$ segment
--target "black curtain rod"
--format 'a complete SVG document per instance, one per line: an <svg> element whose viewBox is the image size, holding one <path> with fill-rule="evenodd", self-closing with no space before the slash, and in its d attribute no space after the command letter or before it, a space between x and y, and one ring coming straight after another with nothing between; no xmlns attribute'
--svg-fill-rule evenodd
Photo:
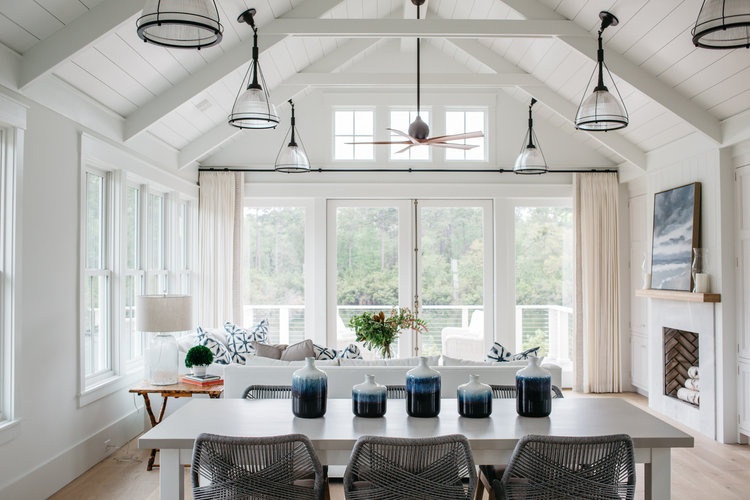
<svg viewBox="0 0 750 500"><path fill-rule="evenodd" d="M372 168L362 169L338 169L318 168L309 170L310 173L385 173L391 172L398 173L469 173L514 173L513 169L414 169L410 168L392 169L376 169ZM206 167L199 168L199 172L244 172L265 173L276 172L276 169L220 168L215 168ZM612 169L565 169L561 170L550 170L545 173L616 173L619 171ZM530 175L528 174L516 174L519 175ZM542 175L540 174L531 174L534 175Z"/></svg>

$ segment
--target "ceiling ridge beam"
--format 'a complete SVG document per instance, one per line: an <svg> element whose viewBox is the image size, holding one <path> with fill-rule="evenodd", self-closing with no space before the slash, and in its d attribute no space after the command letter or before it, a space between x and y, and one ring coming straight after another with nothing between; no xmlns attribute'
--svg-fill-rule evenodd
<svg viewBox="0 0 750 500"><path fill-rule="evenodd" d="M292 76L281 85L302 85L326 87L415 87L415 74L405 73L323 73L303 71ZM512 73L476 74L466 73L421 73L421 86L434 87L448 86L454 89L458 86L468 88L485 88L514 87L520 85L534 86L539 84L538 80L530 74L522 72Z"/></svg>
<svg viewBox="0 0 750 500"><path fill-rule="evenodd" d="M608 67L619 77L703 134L718 144L722 142L722 134L720 122L707 111L691 100L621 54L612 48L606 48L606 59ZM563 17L552 9L540 4L538 0L500 0L528 19L554 19L559 20ZM579 33L557 36L563 43L592 60L596 62L596 41L594 37L576 24Z"/></svg>
<svg viewBox="0 0 750 500"><path fill-rule="evenodd" d="M137 15L143 8L142 2L133 0L106 0L82 15L50 36L31 47L23 56L19 81L19 88L24 88L40 77L52 71L58 66L91 45L117 27Z"/></svg>
<svg viewBox="0 0 750 500"><path fill-rule="evenodd" d="M581 131L601 144L614 153L642 170L646 171L647 161L646 153L625 137L617 133L598 133ZM554 111L564 119L572 124L576 113L575 105L542 82L537 80L535 85L517 85L520 89L529 94ZM475 40L454 39L446 41L468 54L479 62L496 71L505 69L510 62L485 45Z"/></svg>
<svg viewBox="0 0 750 500"><path fill-rule="evenodd" d="M251 49L247 42L243 41L227 51L215 60L201 68L172 87L152 98L148 102L126 117L123 140L126 141L142 132L165 116L209 87L243 66L249 63L251 56ZM267 26L260 26L259 47L261 54L287 37L284 35L266 35L264 31L281 19L299 16L310 17L317 17L324 14L344 0L307 0L302 4L288 12L281 18L274 20Z"/></svg>

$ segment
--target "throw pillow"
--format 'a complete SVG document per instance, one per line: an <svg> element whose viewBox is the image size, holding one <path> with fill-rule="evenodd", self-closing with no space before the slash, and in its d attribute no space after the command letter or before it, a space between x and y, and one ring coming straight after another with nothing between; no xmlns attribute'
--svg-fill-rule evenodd
<svg viewBox="0 0 750 500"><path fill-rule="evenodd" d="M511 354L504 346L498 342L494 342L492 346L487 355L487 362L505 362L510 360Z"/></svg>
<svg viewBox="0 0 750 500"><path fill-rule="evenodd" d="M527 360L530 356L534 357L538 357L538 351L540 350L540 346L537 346L512 355L510 359L512 361L523 360Z"/></svg>
<svg viewBox="0 0 750 500"><path fill-rule="evenodd" d="M251 344L253 347L256 356L273 359L281 359L282 355L287 347L287 344L272 345L274 344L264 344L256 341L252 341Z"/></svg>
<svg viewBox="0 0 750 500"><path fill-rule="evenodd" d="M332 360L338 358L338 353L336 349L330 347L318 346L317 344L313 344L315 355L316 360Z"/></svg>
<svg viewBox="0 0 750 500"><path fill-rule="evenodd" d="M281 354L280 360L293 361L304 361L308 357L315 357L315 353L312 340L307 340L291 345L289 345Z"/></svg>
<svg viewBox="0 0 750 500"><path fill-rule="evenodd" d="M214 363L221 364L228 364L231 362L231 358L226 346L220 342L199 326L197 329L197 345L202 345L208 347L214 355Z"/></svg>
<svg viewBox="0 0 750 500"><path fill-rule="evenodd" d="M362 359L361 351L357 345L353 344L349 344L346 348L338 353L338 357L341 359Z"/></svg>
<svg viewBox="0 0 750 500"><path fill-rule="evenodd" d="M253 341L263 343L268 343L268 320L264 319L259 323L250 331L237 326L230 322L226 322L224 326L227 333L227 346L232 363L245 364L248 357L255 355L255 350L252 344Z"/></svg>

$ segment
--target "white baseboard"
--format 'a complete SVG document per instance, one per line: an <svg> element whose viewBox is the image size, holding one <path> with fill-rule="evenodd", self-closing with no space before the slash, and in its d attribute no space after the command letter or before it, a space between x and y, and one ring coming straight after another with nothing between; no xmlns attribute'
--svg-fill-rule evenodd
<svg viewBox="0 0 750 500"><path fill-rule="evenodd" d="M144 431L144 410L140 408L132 411L118 420L85 439L71 446L54 457L36 467L23 476L0 488L0 498L7 500L22 500L45 499L66 485ZM104 440L111 440L111 449L105 449Z"/></svg>

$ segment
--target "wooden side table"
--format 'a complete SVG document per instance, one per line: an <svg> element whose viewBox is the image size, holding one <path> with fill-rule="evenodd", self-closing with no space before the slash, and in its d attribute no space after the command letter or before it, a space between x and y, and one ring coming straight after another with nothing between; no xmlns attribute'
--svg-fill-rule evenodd
<svg viewBox="0 0 750 500"><path fill-rule="evenodd" d="M220 397L224 389L223 383L209 386L201 386L180 382L170 385L153 385L147 381L144 381L131 388L129 392L141 395L144 399L145 405L152 427L154 427L162 421L165 411L168 398L192 397L195 394L208 394L210 398L215 399ZM163 398L158 420L155 416L150 403L149 394L159 394ZM147 471L151 471L153 467L159 467L159 465L154 463L157 449L152 449L147 465Z"/></svg>

